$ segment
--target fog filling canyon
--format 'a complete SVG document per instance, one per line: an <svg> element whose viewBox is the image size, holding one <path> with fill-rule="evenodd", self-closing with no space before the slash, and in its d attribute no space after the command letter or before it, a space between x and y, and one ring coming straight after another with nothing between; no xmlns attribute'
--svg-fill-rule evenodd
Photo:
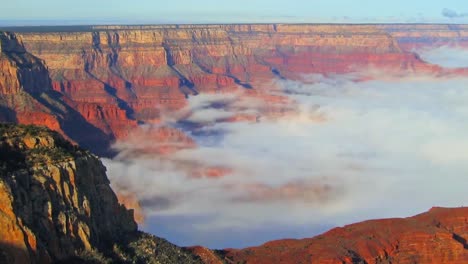
<svg viewBox="0 0 468 264"><path fill-rule="evenodd" d="M269 240L287 237L310 237L332 227L372 218L407 216L426 210L432 206L461 206L466 199L468 160L468 126L465 121L468 117L468 78L455 74L398 74L381 68L357 69L355 73L336 75L304 75L301 81L274 79L258 88L277 100L266 100L250 95L240 86L237 92L190 96L188 106L177 112L166 111L161 125L143 125L125 140L118 141L113 145L119 154L113 159L104 159L114 189L119 193L136 195L146 219L142 228L181 245L200 244L215 248L255 245ZM446 67L444 56L450 56L453 51L449 46L421 52L423 60ZM159 142L152 138L152 132L163 127L173 127L184 131L186 136L174 136L170 142ZM459 54L456 67L466 67L468 57L466 51Z"/></svg>

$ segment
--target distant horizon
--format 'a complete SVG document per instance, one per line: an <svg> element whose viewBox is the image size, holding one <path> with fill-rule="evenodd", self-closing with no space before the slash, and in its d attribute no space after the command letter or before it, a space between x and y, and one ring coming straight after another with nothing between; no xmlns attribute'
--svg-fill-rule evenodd
<svg viewBox="0 0 468 264"><path fill-rule="evenodd" d="M155 28L142 28L142 30L148 30L168 27L187 26L193 25L198 26L234 25L343 25L348 26L381 25L412 25L416 26L421 25L427 25L468 26L468 23L273 23L275 22L267 23L180 23L176 24L164 23L134 24L63 24L41 25L3 25L0 20L0 31L7 31L20 33L37 32L89 32L94 31L117 30L121 30L118 28L111 28L107 29L104 27L126 27L131 30L136 29L141 29L138 27L148 27L155 26Z"/></svg>
<svg viewBox="0 0 468 264"><path fill-rule="evenodd" d="M6 21L0 19L0 28L13 28L36 27L77 27L84 26L82 27L105 26L173 26L182 25L255 25L332 25L468 25L468 22L461 23L451 22L272 22L251 22L247 21L243 22L180 22L134 22L136 23L128 22L111 22L105 23L103 20L102 23L96 21L96 23L83 23L79 21L73 22L75 21L37 20L30 20ZM28 24L33 23L47 22L43 24Z"/></svg>

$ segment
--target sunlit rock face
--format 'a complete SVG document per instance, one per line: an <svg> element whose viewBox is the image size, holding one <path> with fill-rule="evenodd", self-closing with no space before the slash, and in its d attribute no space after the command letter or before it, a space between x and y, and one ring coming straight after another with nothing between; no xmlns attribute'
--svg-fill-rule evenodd
<svg viewBox="0 0 468 264"><path fill-rule="evenodd" d="M124 234L136 232L137 226L133 218L133 213L118 203L117 198L109 186L109 181L105 173L105 168L96 156L69 143L58 134L42 127L5 125L1 124L0 129L1 138L0 143L1 159L0 176L0 198L2 202L0 208L0 260L5 263L50 263L73 256L84 250L103 249L111 241L118 241Z"/></svg>
<svg viewBox="0 0 468 264"><path fill-rule="evenodd" d="M115 194L106 175L106 169L98 158L88 151L73 145L57 133L46 128L30 125L0 124L0 263L22 264L27 263L172 263L202 263L199 258L163 239L138 231L135 219L140 221L142 216L133 210L127 209L122 203L137 206L139 201L132 202L132 196L122 193Z"/></svg>

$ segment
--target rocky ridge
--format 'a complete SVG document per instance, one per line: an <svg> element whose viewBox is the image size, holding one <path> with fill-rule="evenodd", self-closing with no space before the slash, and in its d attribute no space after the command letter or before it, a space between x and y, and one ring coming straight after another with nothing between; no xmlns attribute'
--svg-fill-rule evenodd
<svg viewBox="0 0 468 264"><path fill-rule="evenodd" d="M213 251L200 247L190 249L198 255L208 263L309 263L332 264L388 264L392 263L407 264L413 263L424 264L455 264L468 263L468 207L452 208L440 208L436 207L425 213L407 218L384 219L367 221L334 229L313 238L299 239L287 239L269 242L257 247L242 249L229 249L218 251Z"/></svg>

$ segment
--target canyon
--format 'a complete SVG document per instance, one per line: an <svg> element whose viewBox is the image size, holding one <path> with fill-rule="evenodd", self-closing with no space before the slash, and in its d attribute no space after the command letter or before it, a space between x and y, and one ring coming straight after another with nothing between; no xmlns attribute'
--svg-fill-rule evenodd
<svg viewBox="0 0 468 264"><path fill-rule="evenodd" d="M196 119L187 112L191 99L201 95L235 96L262 101L260 114L241 113L234 116L218 117L219 122L257 122L264 117L285 116L295 108L286 96L272 92L277 88L272 80L282 80L307 82L307 76L329 76L351 73L364 69L383 69L388 73L443 76L468 76L468 68L449 69L423 60L416 51L421 49L453 45L468 47L468 25L409 24L365 24L355 25L321 24L230 24L222 25L77 26L0 28L0 122L22 125L0 125L0 225L5 228L0 229L0 262L17 263L45 263L81 261L91 256L90 264L102 258L123 263L413 263L468 263L468 208L433 208L428 212L410 218L374 220L333 229L313 238L272 241L257 247L217 250L200 247L181 248L159 238L139 231L137 222L144 221L140 201L119 182L113 184L113 191L100 157L160 156L164 158L181 150L189 150L198 147L193 134L185 132L183 127L204 127L203 118ZM245 185L253 191L247 199L301 199L308 186L315 192L310 199L327 197L335 191L325 184L306 186L299 181L276 188L264 185ZM205 166L182 159L180 166L189 173L191 179L220 179L232 173L232 168L220 166ZM209 102L212 108L239 107L242 111L246 106L231 106L223 100L223 106L216 102ZM175 119L176 126L167 126L168 118ZM321 122L325 117L315 116L316 121Z"/></svg>
<svg viewBox="0 0 468 264"><path fill-rule="evenodd" d="M300 79L304 74L338 74L371 67L382 67L394 71L437 73L445 71L438 66L425 63L412 49L420 47L449 44L455 42L461 45L468 45L468 27L464 25L315 25L273 24L233 25L92 26L68 27L32 27L4 28L17 33L1 33L2 58L1 99L2 115L1 120L30 124L44 124L94 152L106 156L113 155L109 147L114 140L124 138L140 124L159 124L164 113L182 109L186 104L186 98L202 93L227 93L242 89L248 95L270 101L275 99L268 95L268 82L274 78Z"/></svg>

